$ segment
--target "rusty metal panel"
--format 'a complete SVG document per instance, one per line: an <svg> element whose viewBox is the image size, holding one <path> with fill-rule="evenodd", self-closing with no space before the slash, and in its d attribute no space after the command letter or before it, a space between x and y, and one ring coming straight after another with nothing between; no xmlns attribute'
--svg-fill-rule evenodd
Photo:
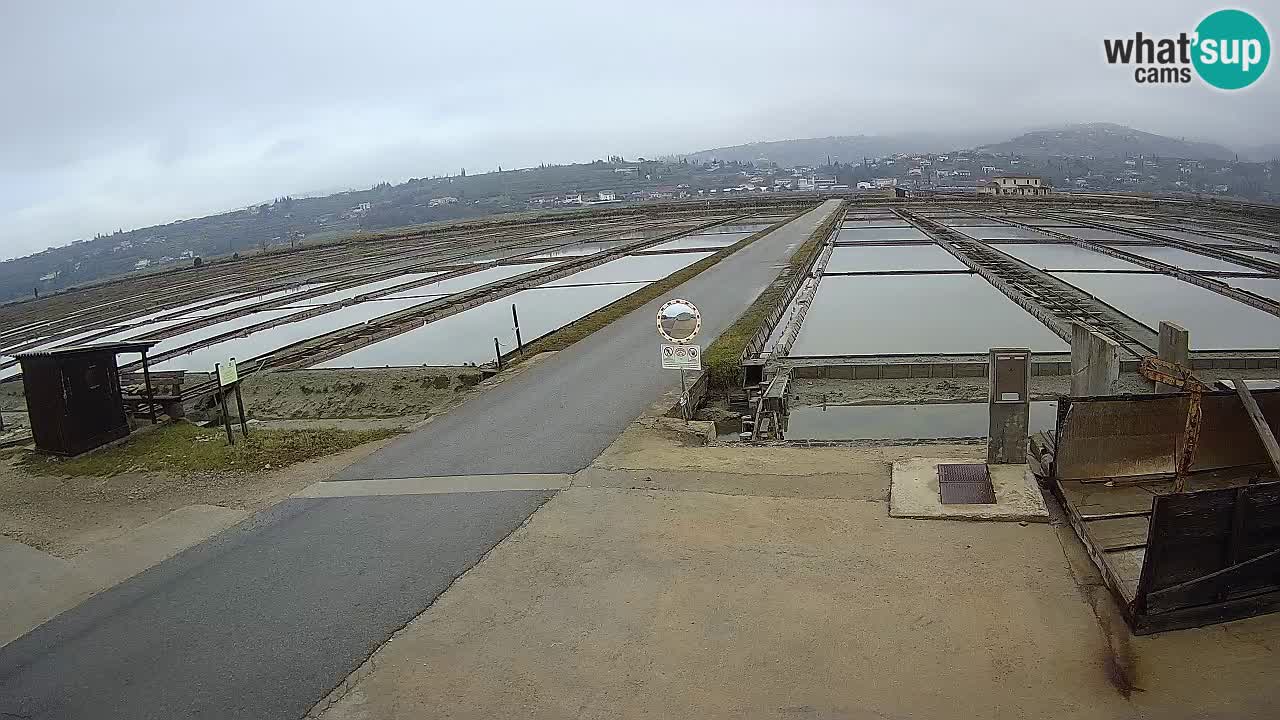
<svg viewBox="0 0 1280 720"><path fill-rule="evenodd" d="M1063 398L1060 402L1054 462L1056 477L1065 481L1173 473L1186 427L1188 395L1183 394L1168 395L1108 396L1081 398ZM1268 457L1238 396L1232 391L1204 393L1202 400L1202 417L1199 441L1189 470L1197 471L1268 463ZM1272 429L1280 429L1280 391L1258 391L1253 394Z"/></svg>
<svg viewBox="0 0 1280 720"><path fill-rule="evenodd" d="M939 490L942 504L995 504L995 497L987 464L938 464Z"/></svg>

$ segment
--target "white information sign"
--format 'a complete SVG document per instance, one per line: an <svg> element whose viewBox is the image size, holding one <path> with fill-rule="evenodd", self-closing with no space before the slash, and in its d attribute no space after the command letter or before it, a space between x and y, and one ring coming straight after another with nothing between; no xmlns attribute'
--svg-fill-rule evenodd
<svg viewBox="0 0 1280 720"><path fill-rule="evenodd" d="M239 380L237 364L234 358L230 358L227 362L219 363L217 367L218 377L219 383L221 387L227 387L235 384Z"/></svg>
<svg viewBox="0 0 1280 720"><path fill-rule="evenodd" d="M672 369L698 371L702 370L701 361L701 349L699 345L693 344L661 344L661 364L664 369Z"/></svg>

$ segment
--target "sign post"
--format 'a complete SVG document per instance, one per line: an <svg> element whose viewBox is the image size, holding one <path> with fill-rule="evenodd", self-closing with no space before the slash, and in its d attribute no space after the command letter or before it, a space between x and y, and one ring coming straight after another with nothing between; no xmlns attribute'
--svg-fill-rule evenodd
<svg viewBox="0 0 1280 720"><path fill-rule="evenodd" d="M701 317L698 308L692 303L686 300L677 298L664 303L657 313L657 328L659 335L671 343L660 345L660 360L662 368L680 370L681 392L680 402L682 415L687 422L690 417L691 411L685 374L685 370L701 371L701 346L691 343L701 329Z"/></svg>
<svg viewBox="0 0 1280 720"><path fill-rule="evenodd" d="M237 364L235 358L229 358L228 363L215 363L215 371L219 384L219 400L229 444L234 445L234 440L228 408L227 396L229 392L234 392L242 433L246 439L248 435L247 420L245 415Z"/></svg>

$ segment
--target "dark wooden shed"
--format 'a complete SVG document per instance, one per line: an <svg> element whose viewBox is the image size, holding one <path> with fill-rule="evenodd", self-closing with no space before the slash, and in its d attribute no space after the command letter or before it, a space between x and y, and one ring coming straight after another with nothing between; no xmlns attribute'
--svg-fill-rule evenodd
<svg viewBox="0 0 1280 720"><path fill-rule="evenodd" d="M67 347L19 354L32 434L38 449L59 455L74 456L129 435L131 426L123 401L116 355L120 353L142 353L144 375L149 376L145 353L157 343L152 342L125 342ZM150 382L145 393L151 398Z"/></svg>

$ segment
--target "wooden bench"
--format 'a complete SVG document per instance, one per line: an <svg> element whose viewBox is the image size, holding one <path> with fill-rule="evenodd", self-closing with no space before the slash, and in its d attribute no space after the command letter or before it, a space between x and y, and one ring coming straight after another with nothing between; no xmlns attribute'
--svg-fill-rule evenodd
<svg viewBox="0 0 1280 720"><path fill-rule="evenodd" d="M186 371L153 371L149 373L152 392L152 401L161 407L164 413L175 419L185 416L183 408L183 387ZM150 412L146 395L146 378L142 372L120 373L120 380L123 402L127 410L136 415Z"/></svg>

